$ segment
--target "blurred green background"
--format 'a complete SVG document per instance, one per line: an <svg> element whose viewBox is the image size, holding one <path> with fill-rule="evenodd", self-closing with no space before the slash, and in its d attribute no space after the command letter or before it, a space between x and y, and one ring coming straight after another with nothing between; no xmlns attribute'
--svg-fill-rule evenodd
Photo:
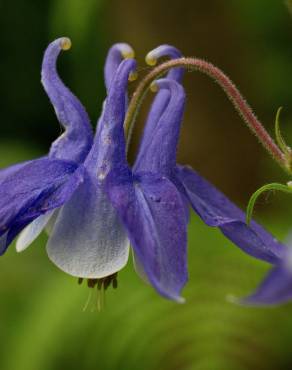
<svg viewBox="0 0 292 370"><path fill-rule="evenodd" d="M131 263L119 275L119 289L106 293L106 305L101 313L82 310L88 295L88 289L54 267L47 259L44 247L46 237L42 236L23 254L17 255L12 246L0 260L0 370L59 370L63 369L106 370L292 370L292 305L265 309L245 308L228 303L225 297L231 294L241 296L251 292L270 267L245 255L213 229L208 228L193 214L189 232L189 260L190 280L184 292L187 301L186 305L177 305L158 296L135 275ZM95 125L104 95L102 69L107 50L114 42L125 41L135 48L140 65L139 72L142 76L147 70L143 58L148 51L162 43L175 44L185 55L201 57L221 67L238 86L268 130L272 132L276 109L283 105L282 129L288 142L292 143L292 46L292 15L284 1L249 0L210 1L134 0L27 0L14 2L0 1L0 96L1 126L0 165L4 166L47 153L51 141L59 135L60 127L40 83L40 68L43 52L49 42L59 36L70 36L74 45L70 51L62 54L59 63L60 74L85 105ZM193 73L186 76L185 83L188 99L179 151L179 162L190 164L215 184L243 208L251 193L264 183L288 180L247 130L222 91L205 76ZM262 198L256 209L256 217L279 238L284 239L289 230L292 211L287 206L289 197L277 195ZM132 160L151 99L149 95L140 114L131 153Z"/></svg>

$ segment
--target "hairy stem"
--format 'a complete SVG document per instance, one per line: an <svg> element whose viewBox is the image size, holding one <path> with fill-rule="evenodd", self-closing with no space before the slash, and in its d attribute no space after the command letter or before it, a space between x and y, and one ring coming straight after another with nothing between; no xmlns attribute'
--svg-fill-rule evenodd
<svg viewBox="0 0 292 370"><path fill-rule="evenodd" d="M234 84L221 70L210 63L200 59L194 58L180 58L178 59L170 60L154 68L139 84L130 102L125 121L125 130L128 137L128 143L129 143L135 120L139 110L139 108L152 82L161 76L170 69L176 67L183 67L191 71L199 71L209 76L217 82L224 91L233 104L235 108L253 133L254 133L261 143L283 169L285 169L290 175L291 173L285 154L282 152L257 118L250 107Z"/></svg>

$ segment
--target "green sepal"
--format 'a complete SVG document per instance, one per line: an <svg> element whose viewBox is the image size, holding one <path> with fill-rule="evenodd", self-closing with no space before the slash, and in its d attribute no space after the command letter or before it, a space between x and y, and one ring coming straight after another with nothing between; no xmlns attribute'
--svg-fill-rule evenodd
<svg viewBox="0 0 292 370"><path fill-rule="evenodd" d="M246 213L246 223L249 224L251 220L253 211L254 209L255 203L260 195L264 192L268 191L273 190L281 191L287 193L292 193L292 188L289 186L278 183L272 183L263 186L253 193L248 203Z"/></svg>

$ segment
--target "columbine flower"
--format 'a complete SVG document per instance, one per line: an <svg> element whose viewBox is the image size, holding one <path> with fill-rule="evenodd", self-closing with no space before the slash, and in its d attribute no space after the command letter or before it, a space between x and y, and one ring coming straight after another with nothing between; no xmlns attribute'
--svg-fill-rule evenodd
<svg viewBox="0 0 292 370"><path fill-rule="evenodd" d="M28 225L17 242L18 251L26 248L49 222L50 235L47 245L48 256L62 270L76 277L89 279L89 286L115 284L116 273L127 263L130 242L134 251L136 268L141 275L146 278L161 295L182 302L180 294L187 280L186 245L186 232L189 204L209 226L218 226L226 236L246 252L253 256L272 263L279 263L286 249L261 227L254 222L246 226L244 213L240 210L215 188L191 169L176 164L176 150L185 101L184 90L180 84L182 68L172 69L166 78L155 82L154 87L161 88L151 108L141 146L133 170L127 165L124 126L127 104L127 84L136 67L131 47L119 43L110 50L105 69L105 81L108 92L93 143L89 122L85 111L79 102L60 81L55 69L56 58L60 50L68 47L69 39L60 39L50 45L45 56L43 70L43 82L60 120L66 129L65 135L60 137L53 145L48 157L15 166L0 173L0 192L1 240L3 252L16 235ZM148 62L153 63L161 56L180 57L179 51L166 44L148 54Z"/></svg>
<svg viewBox="0 0 292 370"><path fill-rule="evenodd" d="M151 131L146 126L139 153L134 169L141 171L156 171L165 176L174 183L184 199L208 226L218 227L224 235L244 251L252 256L274 264L278 263L282 260L286 247L280 243L257 223L253 221L247 226L245 213L232 203L229 199L192 169L188 166L176 165L176 153L185 100L185 96L178 82L181 78L181 70L177 69L175 75L173 70L171 79L158 80L152 84L152 89L159 88L157 99L150 115L156 119L152 123L153 127ZM160 47L147 55L146 60L154 60L170 52ZM168 94L163 91L167 90Z"/></svg>
<svg viewBox="0 0 292 370"><path fill-rule="evenodd" d="M68 38L60 38L51 43L45 52L42 69L42 83L53 105L58 118L65 131L52 145L48 155L40 159L14 165L0 171L1 233L1 253L2 255L15 236L28 224L17 241L17 251L24 250L40 233L51 219L51 229L58 213L51 211L57 209L69 199L84 178L84 167L80 166L84 161L92 146L93 140L93 134L87 113L79 101L61 81L56 70L56 60L61 50L68 50L72 44ZM105 80L108 87L123 57L132 54L132 49L127 44L117 44L109 51L105 68Z"/></svg>
<svg viewBox="0 0 292 370"><path fill-rule="evenodd" d="M59 210L54 212L53 228L46 247L51 260L64 271L74 276L89 279L90 287L101 282L105 285L112 280L115 284L115 275L127 262L129 251L129 239L149 280L159 293L169 298L181 301L180 292L187 279L186 264L186 223L185 210L179 193L169 180L155 172L132 173L127 163L124 130L123 126L127 102L126 93L128 80L135 68L136 62L132 59L124 60L120 63L116 63L118 49L114 49L109 57L105 70L108 93L93 144L86 146L87 154L78 140L83 140L84 132L78 127L81 123L80 105L64 87L55 73L52 80L49 73L46 81L53 89L47 89L62 124L68 123L69 133L72 126L77 129L71 137L77 140L73 143L67 134L54 144L48 157L24 164L7 171L0 186L3 251L20 231L33 220L35 220L18 240L18 250L23 249L31 242L52 216L51 210ZM117 212L108 199L108 183L111 190L111 197L116 200L118 187L122 186L123 196L118 198L120 205L118 212L124 212L124 206L128 203L129 219L125 229L120 222ZM58 52L66 40L61 39L52 44L47 53L50 73ZM83 155L73 151L82 148ZM121 51L118 56L121 60Z"/></svg>
<svg viewBox="0 0 292 370"><path fill-rule="evenodd" d="M161 173L175 185L179 191L186 208L189 204L208 226L218 227L224 235L245 252L252 256L275 265L272 275L277 275L284 285L283 276L288 274L286 260L287 248L279 242L261 226L253 221L247 226L246 221L246 215L223 194L188 166L183 166L176 164L176 151L185 101L185 96L182 88L179 83L183 72L178 68L175 73L173 69L171 78L155 81L152 85L152 89L159 90L158 94L153 104L144 133L138 156L134 167L134 171L152 171ZM146 59L152 61L169 54L169 47L159 48L151 52ZM121 217L125 219L129 216L127 204ZM259 297L255 295L248 300L240 302L251 303L252 298L255 301ZM289 268L290 281L285 283L291 285L291 265ZM111 197L114 205L115 200ZM119 209L120 204L116 202ZM288 288L286 294L288 295Z"/></svg>
<svg viewBox="0 0 292 370"><path fill-rule="evenodd" d="M42 82L47 93L54 107L60 122L66 129L65 133L58 138L52 145L48 157L74 161L78 166L83 163L93 144L93 134L88 116L83 106L79 101L62 82L59 77L56 70L56 60L61 50L68 50L71 46L71 41L67 38L60 38L50 44L45 53L42 71ZM46 209L42 209L42 214L21 232L16 244L17 251L22 251L32 243L45 227L47 232L51 231L58 214L58 210L52 211L46 211ZM128 44L116 44L109 50L105 66L105 83L108 92L111 81L122 59L133 56L133 50ZM3 177L23 166L23 164L19 164L0 171L0 181L2 172ZM80 166L78 173L81 182L83 180L84 168ZM59 208L59 204L52 208Z"/></svg>
<svg viewBox="0 0 292 370"><path fill-rule="evenodd" d="M185 211L180 195L173 184L168 179L153 171L140 173L131 171L126 160L126 151L123 122L125 117L126 103L125 96L129 74L135 67L135 60L129 59L121 63L111 84L93 146L84 163L85 172L84 181L60 212L47 246L48 255L57 266L72 275L90 279L102 279L113 274L122 268L127 262L129 250L129 240L149 280L159 293L169 298L180 300L180 292L186 281L186 224ZM117 213L123 216L124 228L120 223ZM108 193L115 206L114 209L108 198Z"/></svg>
<svg viewBox="0 0 292 370"><path fill-rule="evenodd" d="M170 92L168 104L156 123L155 130L150 138L145 133L140 150L140 155L136 161L135 170L144 171L157 171L168 177L176 186L185 200L208 226L219 227L223 234L244 251L252 256L275 265L254 294L242 300L231 297L230 301L241 304L250 305L267 305L283 303L292 299L292 250L288 249L254 221L247 225L245 213L238 208L225 196L193 170L189 167L185 167L175 164L176 149L185 97L180 85L173 80L162 79L155 82L155 86L160 88L161 93L165 88Z"/></svg>

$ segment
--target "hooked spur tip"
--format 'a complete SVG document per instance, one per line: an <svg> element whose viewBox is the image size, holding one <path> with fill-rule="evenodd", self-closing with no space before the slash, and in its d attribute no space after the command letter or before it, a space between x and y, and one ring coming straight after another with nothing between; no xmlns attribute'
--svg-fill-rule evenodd
<svg viewBox="0 0 292 370"><path fill-rule="evenodd" d="M124 59L131 59L135 58L135 53L133 49L128 49L130 50L123 50L121 53Z"/></svg>
<svg viewBox="0 0 292 370"><path fill-rule="evenodd" d="M150 90L154 93L158 92L159 88L159 86L156 81L153 81L150 86Z"/></svg>
<svg viewBox="0 0 292 370"><path fill-rule="evenodd" d="M126 59L134 59L135 57L135 52L130 45L129 45L125 43L124 43L117 44L117 45L123 58Z"/></svg>
<svg viewBox="0 0 292 370"><path fill-rule="evenodd" d="M130 72L128 80L131 82L137 80L138 76L138 72L137 71L134 71Z"/></svg>
<svg viewBox="0 0 292 370"><path fill-rule="evenodd" d="M66 37L65 37L61 39L60 45L61 49L65 51L70 49L72 45L72 43L70 39Z"/></svg>
<svg viewBox="0 0 292 370"><path fill-rule="evenodd" d="M152 52L150 52L146 55L145 60L146 64L150 66L155 66L157 63L157 58L153 57Z"/></svg>

